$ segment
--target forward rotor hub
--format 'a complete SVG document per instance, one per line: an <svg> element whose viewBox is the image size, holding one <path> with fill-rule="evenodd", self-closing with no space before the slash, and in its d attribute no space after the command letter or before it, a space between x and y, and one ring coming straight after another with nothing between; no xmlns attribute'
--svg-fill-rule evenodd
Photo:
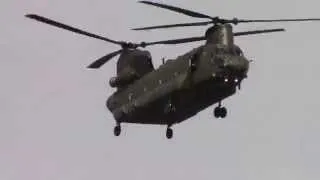
<svg viewBox="0 0 320 180"><path fill-rule="evenodd" d="M124 49L135 49L139 47L145 48L147 45L147 43L146 42L142 42L138 44L137 43L127 42L121 42L121 47Z"/></svg>
<svg viewBox="0 0 320 180"><path fill-rule="evenodd" d="M236 25L239 23L239 19L238 18L234 18L230 20L226 19L222 19L218 17L214 17L216 18L212 18L212 24L226 24L228 23Z"/></svg>

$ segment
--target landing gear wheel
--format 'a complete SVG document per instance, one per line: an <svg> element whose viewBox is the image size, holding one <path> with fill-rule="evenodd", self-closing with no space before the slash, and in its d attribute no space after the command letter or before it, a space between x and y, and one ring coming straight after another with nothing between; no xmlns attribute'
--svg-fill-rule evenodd
<svg viewBox="0 0 320 180"><path fill-rule="evenodd" d="M121 133L121 127L122 126L118 125L114 127L114 134L115 136L119 136Z"/></svg>
<svg viewBox="0 0 320 180"><path fill-rule="evenodd" d="M225 118L227 115L227 109L225 107L221 107L223 108L220 108L220 116L221 118Z"/></svg>
<svg viewBox="0 0 320 180"><path fill-rule="evenodd" d="M227 109L224 107L216 107L214 110L214 116L217 118L225 118L227 115Z"/></svg>
<svg viewBox="0 0 320 180"><path fill-rule="evenodd" d="M167 138L170 139L172 138L173 134L173 130L171 128L167 128L166 135Z"/></svg>
<svg viewBox="0 0 320 180"><path fill-rule="evenodd" d="M220 107L216 107L214 110L214 114L215 118L219 118L220 116Z"/></svg>

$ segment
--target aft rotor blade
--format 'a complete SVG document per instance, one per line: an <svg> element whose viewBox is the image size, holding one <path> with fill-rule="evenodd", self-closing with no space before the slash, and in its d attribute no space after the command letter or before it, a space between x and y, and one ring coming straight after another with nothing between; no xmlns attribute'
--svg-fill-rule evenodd
<svg viewBox="0 0 320 180"><path fill-rule="evenodd" d="M240 36L249 35L258 34L267 33L278 32L285 31L285 29L268 29L266 30L258 30L252 31L240 32L234 33L234 36Z"/></svg>
<svg viewBox="0 0 320 180"><path fill-rule="evenodd" d="M105 56L97 60L88 66L87 68L96 69L100 68L103 65L114 57L122 52L123 51L122 49L117 51L116 51Z"/></svg>
<svg viewBox="0 0 320 180"><path fill-rule="evenodd" d="M56 27L71 31L72 32L88 36L94 38L106 41L112 43L120 45L123 43L116 41L112 40L105 37L100 36L95 34L90 33L71 26L67 25L61 23L47 18L34 14L27 14L25 16L31 19L37 20L37 21L45 23Z"/></svg>
<svg viewBox="0 0 320 180"><path fill-rule="evenodd" d="M309 18L307 19L277 19L261 20L249 20L239 19L238 22L240 23L244 23L259 22L290 22L305 21L320 21L320 18Z"/></svg>
<svg viewBox="0 0 320 180"><path fill-rule="evenodd" d="M145 43L146 46L160 44L176 44L187 43L192 42L205 40L207 38L203 37L192 37L190 38L184 38L180 39L166 40L162 41L150 42Z"/></svg>
<svg viewBox="0 0 320 180"><path fill-rule="evenodd" d="M205 18L214 19L214 18L207 15L196 12L189 10L173 6L159 3L147 1L139 1L139 3L142 3L155 6L158 7L166 9L180 13L193 17L200 18Z"/></svg>
<svg viewBox="0 0 320 180"><path fill-rule="evenodd" d="M168 28L179 27L194 26L204 26L212 23L212 21L205 21L207 22L201 22L191 23L187 23L175 24L167 25L151 26L149 27L135 28L131 30L146 30L157 29Z"/></svg>

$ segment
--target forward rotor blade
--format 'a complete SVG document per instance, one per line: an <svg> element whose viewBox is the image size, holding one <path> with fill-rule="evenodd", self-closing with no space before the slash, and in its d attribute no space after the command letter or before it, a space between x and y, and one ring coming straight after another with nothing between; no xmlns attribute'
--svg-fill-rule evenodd
<svg viewBox="0 0 320 180"><path fill-rule="evenodd" d="M214 19L214 17L211 17L207 15L196 12L190 10L184 9L177 7L169 5L153 2L147 1L146 1L139 1L139 3L142 3L155 6L158 7L166 9L180 13L193 17L200 18L205 18Z"/></svg>
<svg viewBox="0 0 320 180"><path fill-rule="evenodd" d="M244 23L259 22L290 22L305 21L320 21L320 18L310 18L308 19L278 19L262 20L249 20L239 19L238 22L240 23Z"/></svg>
<svg viewBox="0 0 320 180"><path fill-rule="evenodd" d="M258 30L252 31L240 32L234 33L234 36L238 36L251 35L256 34L269 33L276 32L285 31L285 29L268 29L266 30Z"/></svg>
<svg viewBox="0 0 320 180"><path fill-rule="evenodd" d="M199 41L206 40L206 37L204 36L200 37L196 37L186 38L179 39L167 40L162 41L150 42L145 43L146 46L160 44L179 44L193 42ZM266 30L258 30L252 31L240 32L234 33L234 36L240 36L249 35L258 34L267 33L276 32L285 31L285 29L268 29Z"/></svg>
<svg viewBox="0 0 320 180"><path fill-rule="evenodd" d="M167 25L151 26L149 27L135 28L131 30L146 30L157 29L168 28L179 27L194 26L204 26L212 23L212 21L205 21L207 22L201 22L191 23L187 23L175 24Z"/></svg>
<svg viewBox="0 0 320 180"><path fill-rule="evenodd" d="M154 29L171 28L178 27L197 26L203 26L211 24L222 23L232 23L236 25L239 23L246 23L265 22L293 22L312 21L320 21L320 17L319 19L315 18L307 19L283 19L265 20L249 20L239 19L235 18L231 20L225 19L221 19L217 17L213 19L212 20L212 21L201 22L189 23L174 24L168 25L151 26L149 27L135 28L131 30L149 30Z"/></svg>
<svg viewBox="0 0 320 180"><path fill-rule="evenodd" d="M150 42L146 43L146 46L160 44L177 44L186 43L198 41L204 40L207 38L203 37L192 37L190 38L184 38L180 39L166 40L162 41Z"/></svg>
<svg viewBox="0 0 320 180"><path fill-rule="evenodd" d="M97 60L88 66L87 68L96 69L100 68L103 65L114 57L122 52L123 51L122 49L117 51L116 51L105 56Z"/></svg>
<svg viewBox="0 0 320 180"><path fill-rule="evenodd" d="M34 14L27 14L25 16L31 19L37 20L37 21L45 23L56 27L71 31L72 32L80 34L94 38L106 41L112 43L120 45L123 43L116 41L94 34L78 29L74 27L72 27L68 25L63 24L59 22L47 18Z"/></svg>

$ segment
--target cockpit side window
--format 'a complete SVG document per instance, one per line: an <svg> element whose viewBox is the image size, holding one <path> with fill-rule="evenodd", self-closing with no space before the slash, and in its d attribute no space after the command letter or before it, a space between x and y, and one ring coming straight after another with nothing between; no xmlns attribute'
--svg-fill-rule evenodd
<svg viewBox="0 0 320 180"><path fill-rule="evenodd" d="M239 56L243 56L243 53L241 49L237 46L235 46L235 54Z"/></svg>

